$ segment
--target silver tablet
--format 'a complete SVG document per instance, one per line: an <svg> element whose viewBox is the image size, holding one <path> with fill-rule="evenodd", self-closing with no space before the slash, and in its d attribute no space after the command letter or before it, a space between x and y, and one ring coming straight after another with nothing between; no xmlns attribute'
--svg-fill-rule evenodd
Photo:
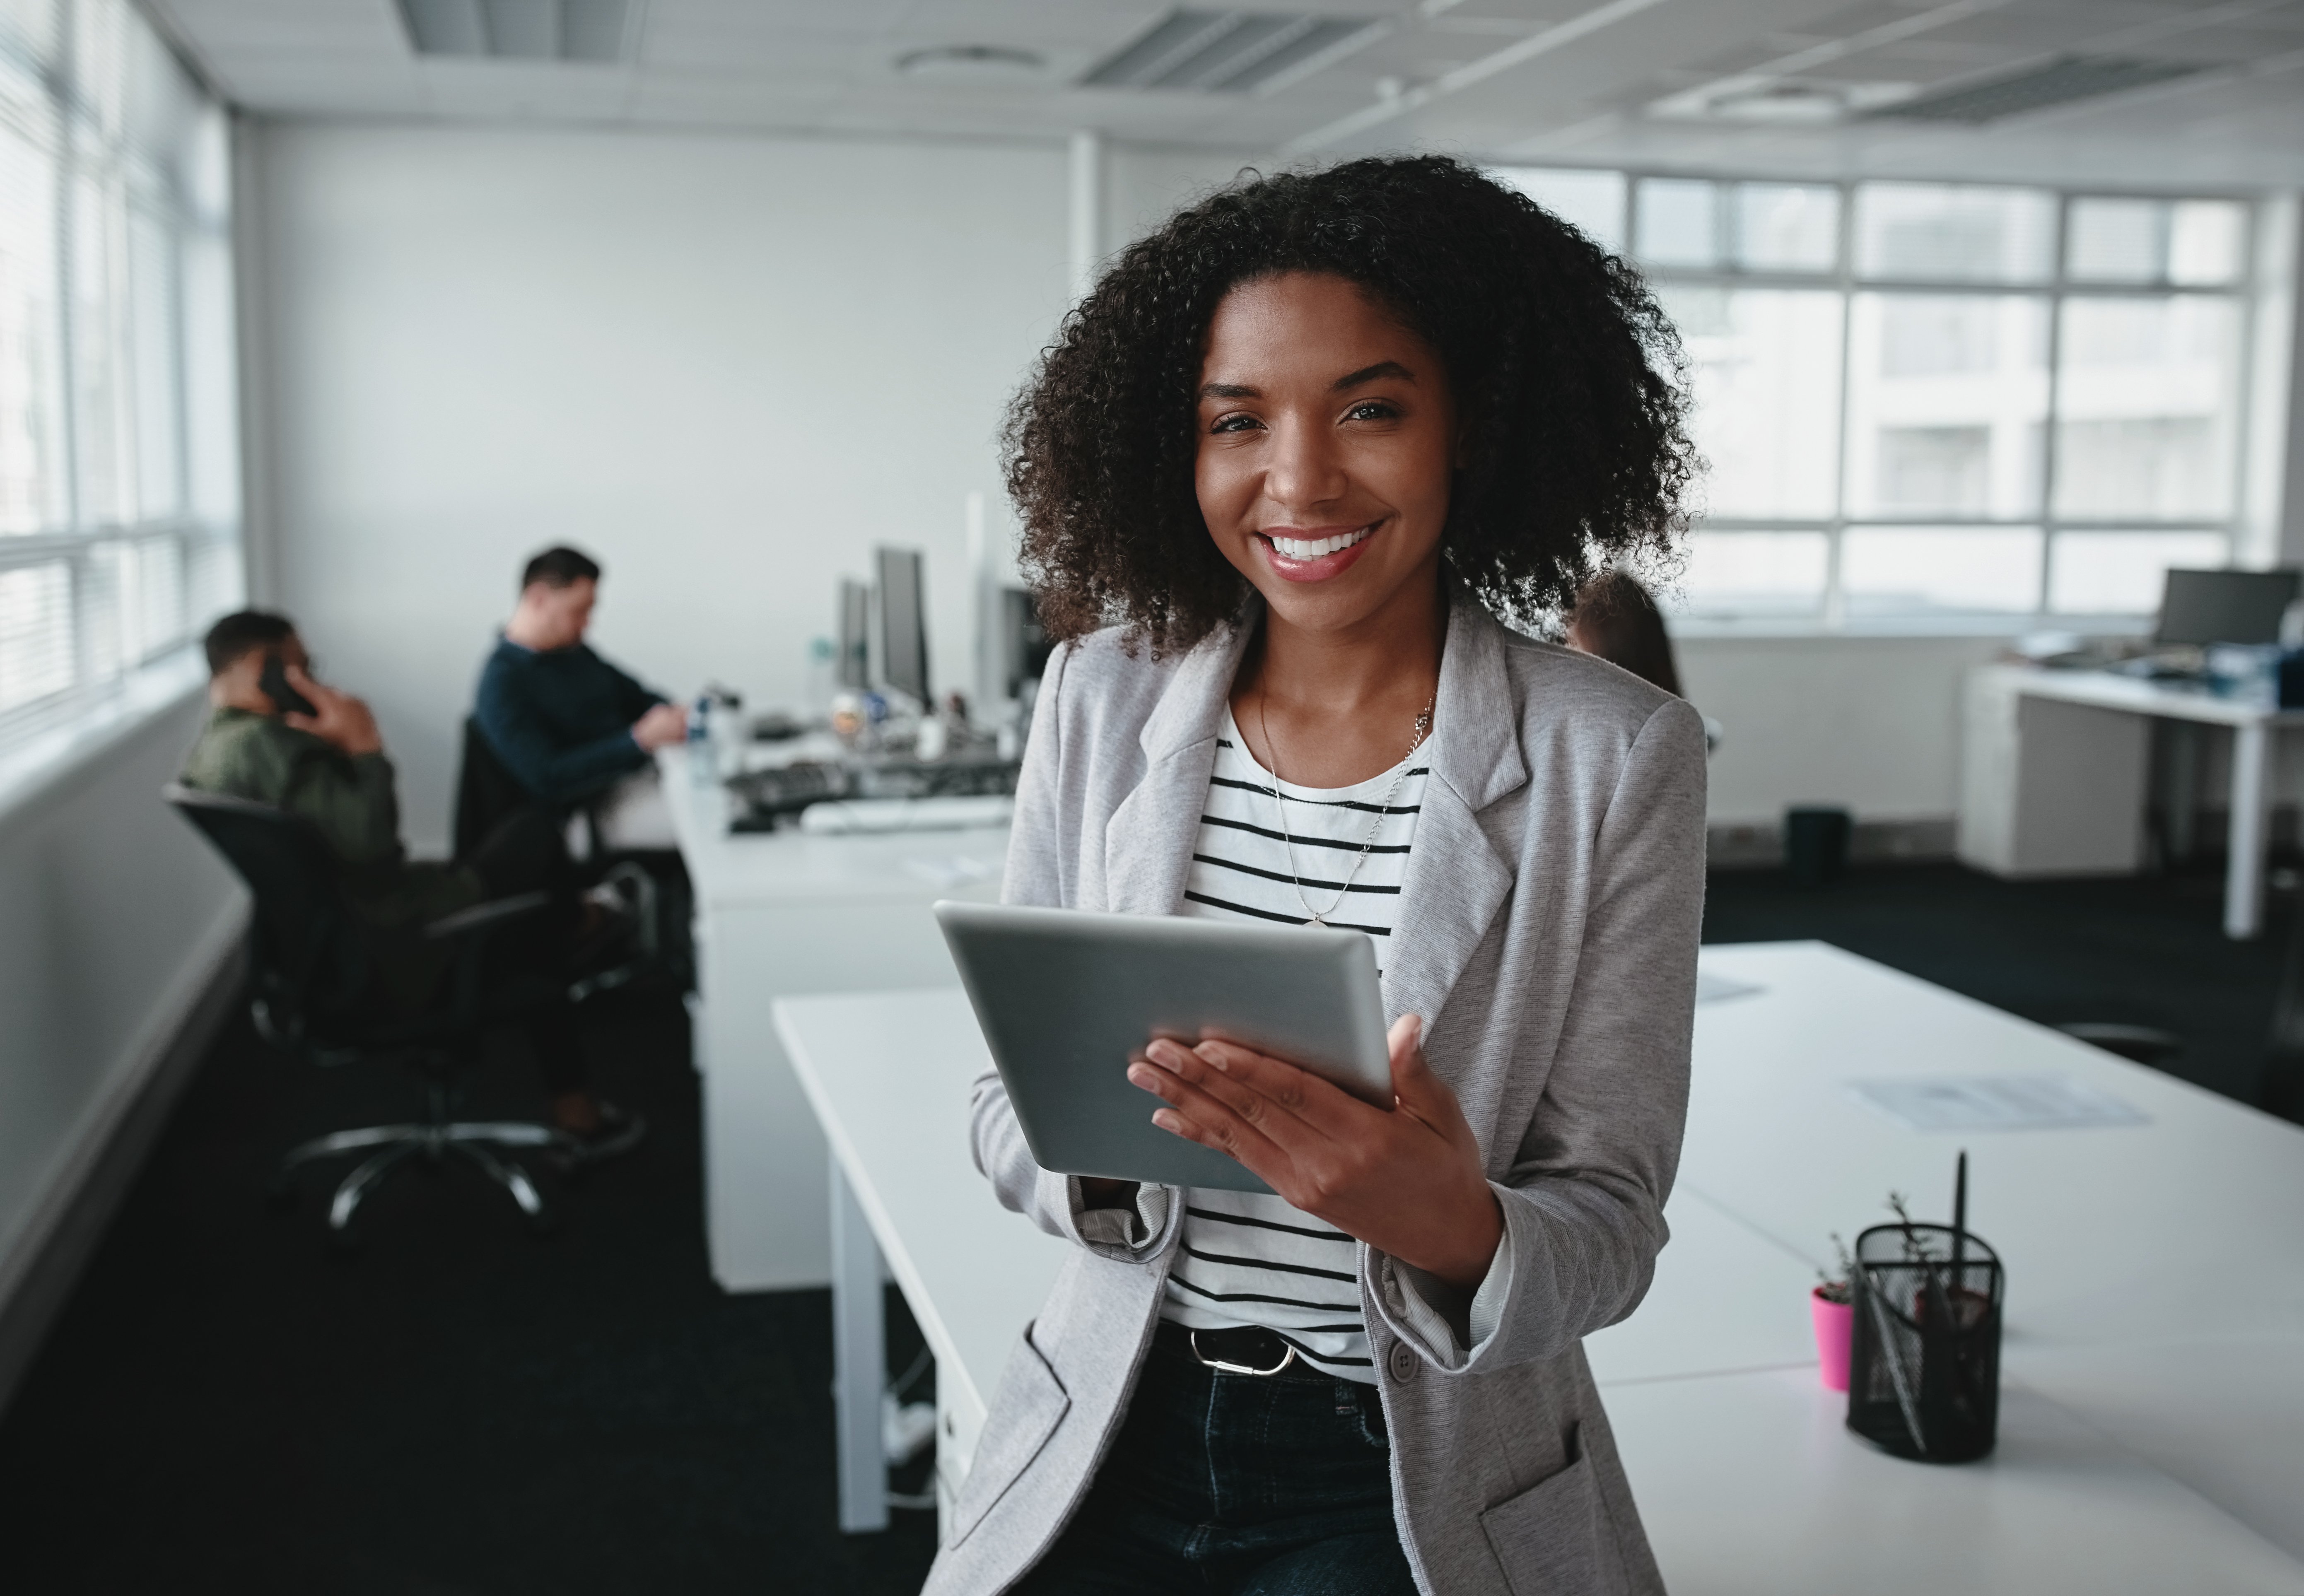
<svg viewBox="0 0 2304 1596"><path fill-rule="evenodd" d="M1056 1172L1255 1192L1271 1189L1231 1158L1163 1130L1149 1122L1161 1102L1126 1080L1126 1066L1154 1037L1225 1038L1301 1065L1368 1102L1389 1108L1393 1096L1376 965L1370 939L1359 931L1103 914L942 900L933 907L989 1048L1037 1162Z"/></svg>

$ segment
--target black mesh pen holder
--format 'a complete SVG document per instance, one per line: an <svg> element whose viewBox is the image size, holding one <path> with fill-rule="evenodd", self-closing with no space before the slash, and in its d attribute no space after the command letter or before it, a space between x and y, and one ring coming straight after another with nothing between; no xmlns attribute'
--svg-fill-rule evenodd
<svg viewBox="0 0 2304 1596"><path fill-rule="evenodd" d="M1855 1305L1851 1347L1848 1427L1894 1455L1931 1463L1959 1463L1986 1457L1995 1444L2003 1272L1995 1253L1977 1237L1942 1225L1886 1224L1863 1231L1855 1247Z"/></svg>

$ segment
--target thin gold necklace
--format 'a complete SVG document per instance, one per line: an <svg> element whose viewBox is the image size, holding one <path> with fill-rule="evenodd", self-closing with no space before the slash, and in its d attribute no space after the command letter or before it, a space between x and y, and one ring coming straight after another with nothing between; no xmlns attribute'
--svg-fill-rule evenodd
<svg viewBox="0 0 2304 1596"><path fill-rule="evenodd" d="M1284 797L1280 790L1279 756L1276 745L1269 731L1266 710L1268 696L1259 685L1258 705L1260 734L1272 758L1270 795L1274 800L1287 854L1292 886L1311 925L1326 926L1326 917L1342 905L1373 845L1384 819L1390 813L1392 802L1408 774L1412 759L1430 731L1437 695L1416 716L1411 740L1374 816L1360 847L1330 904L1324 909L1315 909L1304 893L1303 885L1286 819Z"/></svg>

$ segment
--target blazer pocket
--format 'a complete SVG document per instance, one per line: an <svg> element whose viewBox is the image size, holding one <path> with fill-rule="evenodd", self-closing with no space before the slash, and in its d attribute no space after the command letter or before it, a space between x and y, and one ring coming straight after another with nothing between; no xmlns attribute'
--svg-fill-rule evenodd
<svg viewBox="0 0 2304 1596"><path fill-rule="evenodd" d="M1483 1511L1478 1521L1513 1596L1617 1596L1622 1589L1618 1561L1602 1543L1605 1517L1598 1499L1590 1461L1571 1433L1569 1450L1575 1460L1536 1485Z"/></svg>
<svg viewBox="0 0 2304 1596"><path fill-rule="evenodd" d="M1042 1450L1069 1410L1070 1398L1053 1370L1033 1343L1029 1325L1010 1355L953 1511L950 1545L956 1547L967 1538Z"/></svg>

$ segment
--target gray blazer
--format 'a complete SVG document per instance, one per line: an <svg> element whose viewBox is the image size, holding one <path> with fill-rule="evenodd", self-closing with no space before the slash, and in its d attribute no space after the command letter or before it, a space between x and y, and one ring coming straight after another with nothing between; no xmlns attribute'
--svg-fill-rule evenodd
<svg viewBox="0 0 2304 1596"><path fill-rule="evenodd" d="M1495 1327L1477 1347L1431 1345L1402 1303L1411 1290L1441 1307L1437 1284L1361 1244L1359 1283L1391 1437L1395 1522L1420 1589L1433 1596L1662 1592L1580 1340L1633 1311L1650 1282L1684 1122L1704 860L1705 731L1690 705L1597 659L1515 635L1460 595L1450 619L1436 713L1436 747L1384 981L1387 1017L1423 1015L1428 1061L1460 1096L1505 1216L1505 1290ZM1078 1183L1036 1166L995 1074L975 1084L974 1156L1004 1204L1076 1244L1045 1307L1012 1352L926 1590L933 1596L983 1596L1009 1588L1052 1544L1080 1502L1119 1427L1157 1319L1183 1209L1172 1195L1163 1231L1135 1246L1083 1236ZM1227 695L1251 629L1242 625L1165 662L1130 654L1110 631L1059 651L1043 684L1018 799L1004 895L1012 902L1160 916L1178 912Z"/></svg>

